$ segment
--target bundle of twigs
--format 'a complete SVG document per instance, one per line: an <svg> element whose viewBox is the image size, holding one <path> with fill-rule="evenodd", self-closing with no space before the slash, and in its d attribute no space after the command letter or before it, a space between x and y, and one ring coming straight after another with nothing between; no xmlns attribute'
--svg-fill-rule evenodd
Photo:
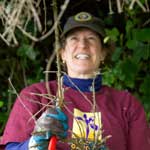
<svg viewBox="0 0 150 150"><path fill-rule="evenodd" d="M65 0L63 5L61 7L61 11L60 11L57 19L53 24L53 25L49 31L47 31L46 26L49 20L46 20L47 11L46 0L4 0L0 2L0 18L2 21L3 28L1 33L0 34L1 39L9 46L10 45L18 45L18 40L15 33L16 29L18 29L26 36L32 40L36 42L42 40L46 38L53 32L55 27L56 27L60 20L70 1L71 0ZM148 12L150 11L149 7L148 0L145 0L145 1L144 5L140 0L118 0L114 1L112 0L108 0L109 13L112 14L114 13L114 7L117 7L117 13L121 13L124 11L124 7L127 7L132 10L135 6L136 5L141 8L143 12ZM31 20L34 24L34 25L32 33L28 31L27 27L29 24ZM41 14L43 19L44 17L44 28L41 22L40 18ZM53 7L53 1L49 0L49 4ZM41 37L37 37L37 32L41 33Z"/></svg>
<svg viewBox="0 0 150 150"><path fill-rule="evenodd" d="M50 30L45 32L44 35L42 34L45 29L45 27L43 27L40 19L41 13L41 2L44 7L42 10L45 13L41 15L43 17L45 21L44 25L46 26L47 24L46 15L47 13L46 4L45 0L37 0L39 1L33 0L13 0L7 1L9 0L4 0L4 1L0 3L0 18L2 21L3 28L3 32L1 34L0 32L0 36L5 43L9 46L10 45L18 45L18 41L15 34L16 29L19 29L23 34L29 38L34 41L39 41L44 39L50 35L54 30L56 26L61 18L69 2L69 0L65 0L57 19ZM27 26L29 25L30 21L33 21L34 23L34 28L33 26L34 31L32 31L32 33L28 31ZM36 36L37 31L41 33L41 36L39 37Z"/></svg>

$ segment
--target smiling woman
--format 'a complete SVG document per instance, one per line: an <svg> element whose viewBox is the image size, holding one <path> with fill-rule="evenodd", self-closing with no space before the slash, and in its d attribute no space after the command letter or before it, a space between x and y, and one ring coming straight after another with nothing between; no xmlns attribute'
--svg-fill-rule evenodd
<svg viewBox="0 0 150 150"><path fill-rule="evenodd" d="M23 89L17 99L12 110L1 141L1 145L5 145L7 150L47 150L48 148L49 140L56 136L59 140L57 143L57 150L118 150L149 150L150 144L148 140L148 126L146 120L144 109L137 99L125 90L120 91L102 84L102 75L99 71L100 63L105 60L108 55L109 49L108 50L103 42L105 35L105 29L101 20L98 18L86 12L81 12L74 16L71 16L66 23L62 35L62 47L60 51L61 57L67 68L67 72L62 77L62 85L61 89L63 92L63 106L61 109L55 106L59 100L58 97L58 80L50 81L47 83L50 89L51 93L48 93L45 83L37 83Z"/></svg>
<svg viewBox="0 0 150 150"><path fill-rule="evenodd" d="M68 74L70 77L74 77L78 78L82 77L83 78L90 78L95 76L95 73L99 71L100 62L103 61L105 57L104 52L101 41L97 33L87 28L76 28L78 29L74 29L73 32L67 34L65 45L61 52L61 57L62 55L63 62L66 62Z"/></svg>

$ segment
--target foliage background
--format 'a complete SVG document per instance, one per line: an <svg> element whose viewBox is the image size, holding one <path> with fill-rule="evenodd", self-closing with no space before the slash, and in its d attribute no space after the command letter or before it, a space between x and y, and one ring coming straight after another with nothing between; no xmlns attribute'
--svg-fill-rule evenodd
<svg viewBox="0 0 150 150"><path fill-rule="evenodd" d="M124 6L124 10L121 14L117 12L116 1L112 3L113 12L110 12L108 5L108 1L94 0L78 0L74 1L70 1L69 5L66 10L61 20L61 27L62 27L67 17L80 11L86 11L90 12L103 19L107 27L106 32L111 39L116 42L116 48L114 53L112 57L112 62L104 66L102 70L104 83L105 84L112 86L118 89L126 89L133 93L141 102L143 105L147 115L147 119L150 120L150 53L150 17L149 8L147 12L143 12L139 6L135 5L134 9L129 10L128 6ZM10 79L13 85L18 93L24 87L36 82L45 81L45 75L43 72L46 68L47 61L53 52L54 38L54 34L52 34L46 39L40 42L34 42L29 39L20 32L21 31L15 30L16 34L20 44L14 47L9 47L0 39L0 105L0 134L2 134L3 130L16 96L13 92L8 79ZM53 2L51 0L47 0L48 10L48 15L49 22L53 22L52 16L53 12L53 7L49 4ZM56 70L56 64L54 59L52 65L51 70ZM64 1L60 0L57 4L59 9ZM31 20L31 24L28 28L31 32L34 27ZM56 74L50 75L50 80L56 79ZM144 5L146 1L142 0L141 1ZM0 26L0 31L4 30Z"/></svg>

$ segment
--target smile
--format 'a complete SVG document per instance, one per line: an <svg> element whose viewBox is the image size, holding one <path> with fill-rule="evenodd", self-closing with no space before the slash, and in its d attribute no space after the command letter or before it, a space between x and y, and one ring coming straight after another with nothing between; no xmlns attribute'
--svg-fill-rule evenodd
<svg viewBox="0 0 150 150"><path fill-rule="evenodd" d="M87 54L78 54L74 57L77 59L83 60L88 59L91 57Z"/></svg>

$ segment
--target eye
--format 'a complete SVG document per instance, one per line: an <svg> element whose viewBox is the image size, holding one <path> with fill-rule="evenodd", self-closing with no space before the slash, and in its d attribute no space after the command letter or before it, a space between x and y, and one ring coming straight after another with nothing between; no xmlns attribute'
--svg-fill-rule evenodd
<svg viewBox="0 0 150 150"><path fill-rule="evenodd" d="M72 41L78 40L79 39L75 36L71 36L69 39Z"/></svg>
<svg viewBox="0 0 150 150"><path fill-rule="evenodd" d="M88 40L95 41L97 40L97 37L95 36L88 36Z"/></svg>

